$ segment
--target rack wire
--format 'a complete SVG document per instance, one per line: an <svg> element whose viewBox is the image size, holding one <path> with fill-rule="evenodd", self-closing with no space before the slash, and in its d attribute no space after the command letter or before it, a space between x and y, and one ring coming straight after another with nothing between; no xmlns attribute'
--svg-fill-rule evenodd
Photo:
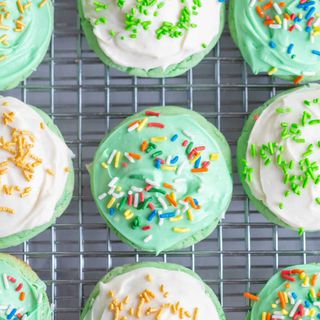
<svg viewBox="0 0 320 320"><path fill-rule="evenodd" d="M18 88L2 94L15 96L30 104L42 107L54 120L61 129L68 144L77 156L75 160L76 184L72 203L66 212L53 227L24 244L6 251L20 257L30 264L48 286L48 295L53 304L53 320L77 320L87 298L98 280L111 268L127 263L141 261L163 261L179 263L196 271L217 294L229 320L244 318L249 306L242 296L242 292L248 290L256 293L277 269L287 265L319 261L320 233L310 233L299 238L296 233L280 228L266 221L250 203L243 191L234 165L234 193L232 203L223 221L210 237L188 249L165 253L157 257L143 252L137 252L119 241L105 226L91 197L86 166L91 160L98 144L107 131L131 114L149 106L164 105L177 105L198 111L223 132L231 146L234 163L236 142L246 118L250 112L279 91L289 88L291 84L273 80L265 75L253 76L232 41L227 26L218 45L198 66L184 75L170 79L148 79L132 77L104 66L88 47L81 30L75 1L55 0L55 28L50 49L44 61L35 73Z"/></svg>

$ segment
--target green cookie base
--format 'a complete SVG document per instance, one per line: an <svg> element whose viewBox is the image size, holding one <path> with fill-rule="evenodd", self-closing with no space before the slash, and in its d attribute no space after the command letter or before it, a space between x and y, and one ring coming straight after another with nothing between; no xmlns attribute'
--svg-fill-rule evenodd
<svg viewBox="0 0 320 320"><path fill-rule="evenodd" d="M215 306L220 320L226 320L225 315L218 299L212 289L206 285L198 275L192 271L180 265L167 263L155 262L144 262L142 263L128 264L114 269L111 271L99 281L90 295L81 314L80 320L84 320L85 316L91 309L95 300L99 293L99 282L107 283L116 277L135 270L142 268L155 268L172 271L176 271L183 272L193 277L203 284L206 294L208 295Z"/></svg>
<svg viewBox="0 0 320 320"><path fill-rule="evenodd" d="M96 37L93 32L93 27L89 20L85 18L82 5L82 0L78 0L78 9L80 16L81 20L81 24L89 46L96 54L103 63L122 72L127 73L134 76L143 77L159 78L166 77L174 77L180 75L184 73L195 66L200 63L203 58L214 48L220 38L221 35L224 28L225 20L225 5L223 4L221 5L220 16L220 26L218 35L215 37L213 39L207 47L200 52L192 55L187 58L180 63L171 65L164 70L161 68L156 68L148 70L143 69L139 68L127 67L117 64L102 51L100 47Z"/></svg>
<svg viewBox="0 0 320 320"><path fill-rule="evenodd" d="M254 119L255 117L260 115L266 108L276 100L293 92L297 90L301 90L301 88L294 88L281 93L277 95L252 112L245 124L243 128L242 132L237 144L237 164L239 176L242 183L244 189L249 198L259 212L261 212L265 217L265 218L273 223L288 229L294 230L298 231L298 229L294 228L281 220L267 207L266 207L262 201L257 199L251 192L250 186L244 178L242 174L244 168L244 164L241 160L246 158L246 151L248 147L248 143L251 132L254 126L256 121ZM315 84L309 84L304 87L316 87L320 88L320 86Z"/></svg>
<svg viewBox="0 0 320 320"><path fill-rule="evenodd" d="M53 17L54 13L54 9L51 0L47 0L46 6L49 6L51 15L50 19L51 29L47 37L43 43L37 54L27 67L25 69L19 70L19 75L13 80L9 83L6 83L2 86L0 86L0 91L3 91L10 90L16 87L23 81L29 77L38 67L44 59L49 47L51 40L51 36L53 31L54 25ZM0 247L1 249L1 245L0 243Z"/></svg>
<svg viewBox="0 0 320 320"><path fill-rule="evenodd" d="M213 125L206 120L206 119L196 112L186 109L183 111L191 115L195 121L201 124L203 128L207 130L210 135L215 138L222 152L222 155L226 163L232 180L232 169L231 150L223 134ZM227 210L230 204L232 197L232 193L231 191L229 199L220 217L218 217L208 226L202 229L185 239L166 249L166 251L173 251L189 247L201 241L209 236L217 226L221 219L221 217ZM102 211L98 208L100 214L104 219L109 227L121 241L129 245L135 249L154 253L158 256L162 251L146 250L145 248L141 248L127 238L112 225ZM148 110L159 112L162 114L173 114L177 115L177 107L181 113L181 107L169 106L164 107L158 107L148 108ZM127 123L131 123L143 115L145 110L140 112L129 117L124 121ZM94 183L93 174L89 174L91 175L91 192L96 203L99 201L96 196L96 193L94 189ZM108 137L116 128L108 134L105 137L99 144L98 149L108 138ZM91 173L92 168L92 164L88 167L89 173ZM96 155L93 162L94 164L96 161ZM124 125L123 121L120 125Z"/></svg>
<svg viewBox="0 0 320 320"><path fill-rule="evenodd" d="M29 282L35 286L33 287L42 287L46 288L46 286L43 281L39 279L38 275L34 272L30 266L23 261L19 259L14 256L8 254L0 253L0 261L4 261L20 272L28 281ZM44 289L43 296L42 305L43 307L41 313L41 320L50 320L52 312L51 309L47 294L46 294Z"/></svg>
<svg viewBox="0 0 320 320"><path fill-rule="evenodd" d="M231 36L234 42L240 51L243 57L246 62L250 67L252 69L251 65L248 64L245 52L240 48L238 39L239 37L235 25L235 18L233 14L234 10L234 4L236 0L230 0L229 5L229 10L228 23ZM299 74L295 74L284 76L286 75L277 75L276 73L271 76L277 78L278 78L283 80L293 82L298 75L299 77ZM320 73L312 76L304 76L303 81L302 79L301 84L307 84L308 82L312 82L320 80ZM270 69L264 71L267 73L273 66L270 65ZM255 75L260 74L258 73L254 73Z"/></svg>
<svg viewBox="0 0 320 320"><path fill-rule="evenodd" d="M41 233L55 223L56 219L61 216L68 206L71 201L73 193L74 185L74 173L72 161L71 160L69 165L70 171L68 174L68 178L64 190L63 194L56 206L54 215L51 220L47 223L39 226L32 229L26 230L4 237L0 238L0 249L16 246L32 238ZM41 117L46 125L51 130L59 137L64 140L62 135L58 127L56 126L48 115L36 107L32 107Z"/></svg>

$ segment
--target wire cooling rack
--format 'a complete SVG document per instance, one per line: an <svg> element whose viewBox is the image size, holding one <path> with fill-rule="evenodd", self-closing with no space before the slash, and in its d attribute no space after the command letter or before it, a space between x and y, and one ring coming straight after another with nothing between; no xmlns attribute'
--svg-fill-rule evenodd
<svg viewBox="0 0 320 320"><path fill-rule="evenodd" d="M86 299L96 283L110 268L127 263L141 261L163 261L179 263L196 271L217 294L229 320L244 318L249 306L241 294L246 289L256 293L277 269L286 265L318 261L320 242L320 233L311 233L298 238L296 233L279 228L266 221L249 202L243 191L234 165L234 191L233 200L224 220L209 238L190 248L161 255L157 257L141 252L137 252L122 243L106 228L91 197L86 166L91 160L98 144L106 132L127 116L146 107L158 105L177 105L198 111L222 131L231 145L234 163L236 142L248 113L278 92L292 86L287 83L272 80L267 76L255 76L251 74L232 41L227 27L216 49L195 68L182 76L170 79L148 79L132 77L105 67L88 47L81 30L75 1L55 0L55 28L51 46L44 61L35 73L17 89L2 94L18 97L31 105L40 106L50 114L62 131L69 146L77 156L74 162L76 174L76 184L72 203L66 212L53 227L23 245L7 250L27 261L47 284L49 297L53 304L53 320L77 320Z"/></svg>

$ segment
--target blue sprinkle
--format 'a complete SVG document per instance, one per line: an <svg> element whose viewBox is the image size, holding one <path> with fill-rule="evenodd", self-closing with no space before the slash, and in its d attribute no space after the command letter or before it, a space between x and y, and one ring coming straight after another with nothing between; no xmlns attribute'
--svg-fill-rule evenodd
<svg viewBox="0 0 320 320"><path fill-rule="evenodd" d="M223 3L226 1L224 0L218 0L218 2Z"/></svg>
<svg viewBox="0 0 320 320"><path fill-rule="evenodd" d="M176 213L174 212L167 212L169 213L164 213L159 216L161 218L168 218L175 217Z"/></svg>
<svg viewBox="0 0 320 320"><path fill-rule="evenodd" d="M157 215L158 211L157 210L153 210L149 215L147 219L148 221L152 221L155 216Z"/></svg>
<svg viewBox="0 0 320 320"><path fill-rule="evenodd" d="M316 55L320 56L320 51L316 50L312 50L312 53Z"/></svg>
<svg viewBox="0 0 320 320"><path fill-rule="evenodd" d="M291 292L293 293L291 294L294 299L298 298L297 297L297 294L295 292Z"/></svg>
<svg viewBox="0 0 320 320"><path fill-rule="evenodd" d="M311 26L307 26L306 28L306 32L309 32L307 33L311 32L312 29Z"/></svg>
<svg viewBox="0 0 320 320"><path fill-rule="evenodd" d="M179 157L180 156L175 156L170 162L170 164L174 164L178 161Z"/></svg>
<svg viewBox="0 0 320 320"><path fill-rule="evenodd" d="M176 134L171 137L171 141L175 141L178 137L178 134Z"/></svg>
<svg viewBox="0 0 320 320"><path fill-rule="evenodd" d="M306 20L309 20L316 10L315 6L314 8L313 6L308 12L305 17Z"/></svg>
<svg viewBox="0 0 320 320"><path fill-rule="evenodd" d="M305 307L308 308L311 306L310 302L306 300L305 303Z"/></svg>
<svg viewBox="0 0 320 320"><path fill-rule="evenodd" d="M13 310L8 314L10 315L7 315L7 319L9 320L12 319L15 314L17 310L18 309L13 308L15 309L11 309Z"/></svg>
<svg viewBox="0 0 320 320"><path fill-rule="evenodd" d="M293 50L294 46L295 45L291 43L288 47L287 52L289 54L291 54Z"/></svg>
<svg viewBox="0 0 320 320"><path fill-rule="evenodd" d="M111 208L109 209L109 213L112 217L114 215L116 211L115 208Z"/></svg>
<svg viewBox="0 0 320 320"><path fill-rule="evenodd" d="M294 22L297 23L301 22L303 20L297 16L296 18L295 16Z"/></svg>
<svg viewBox="0 0 320 320"><path fill-rule="evenodd" d="M199 203L197 199L195 198L193 198L195 204L198 205L199 205Z"/></svg>
<svg viewBox="0 0 320 320"><path fill-rule="evenodd" d="M162 168L161 167L161 160L160 159L156 159L155 162L155 167L158 169Z"/></svg>
<svg viewBox="0 0 320 320"><path fill-rule="evenodd" d="M320 319L320 313L318 313L317 316L318 319Z"/></svg>
<svg viewBox="0 0 320 320"><path fill-rule="evenodd" d="M195 168L199 168L201 163L201 157L199 157L196 161L194 167Z"/></svg>
<svg viewBox="0 0 320 320"><path fill-rule="evenodd" d="M275 42L271 40L269 43L269 46L274 49L274 48L278 47L277 46Z"/></svg>

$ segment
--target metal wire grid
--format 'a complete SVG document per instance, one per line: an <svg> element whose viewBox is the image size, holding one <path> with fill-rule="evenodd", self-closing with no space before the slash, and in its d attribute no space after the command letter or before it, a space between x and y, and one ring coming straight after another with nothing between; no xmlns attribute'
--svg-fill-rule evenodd
<svg viewBox="0 0 320 320"><path fill-rule="evenodd" d="M99 142L106 132L127 116L148 106L161 105L178 105L200 112L223 132L231 145L234 161L236 142L248 113L280 90L287 89L291 84L271 80L268 76L253 76L232 42L227 27L216 49L197 67L182 76L171 79L143 79L129 76L105 67L88 48L80 27L75 1L55 0L55 30L47 57L35 73L18 88L2 94L15 96L32 105L40 106L50 114L62 131L68 144L77 156L75 160L76 183L73 200L68 210L53 227L23 245L7 250L27 261L47 284L49 297L53 304L53 319L64 320L79 319L81 309L95 284L110 268L130 262L141 261L165 261L179 263L196 271L217 294L229 319L244 319L248 306L241 293L246 290L256 292L277 269L285 265L318 261L320 233L311 233L300 238L293 232L279 228L266 221L251 205L242 189L234 166L234 191L233 200L225 219L208 239L188 249L163 254L158 257L133 250L119 241L105 226L90 195L89 180L86 166L91 160Z"/></svg>

